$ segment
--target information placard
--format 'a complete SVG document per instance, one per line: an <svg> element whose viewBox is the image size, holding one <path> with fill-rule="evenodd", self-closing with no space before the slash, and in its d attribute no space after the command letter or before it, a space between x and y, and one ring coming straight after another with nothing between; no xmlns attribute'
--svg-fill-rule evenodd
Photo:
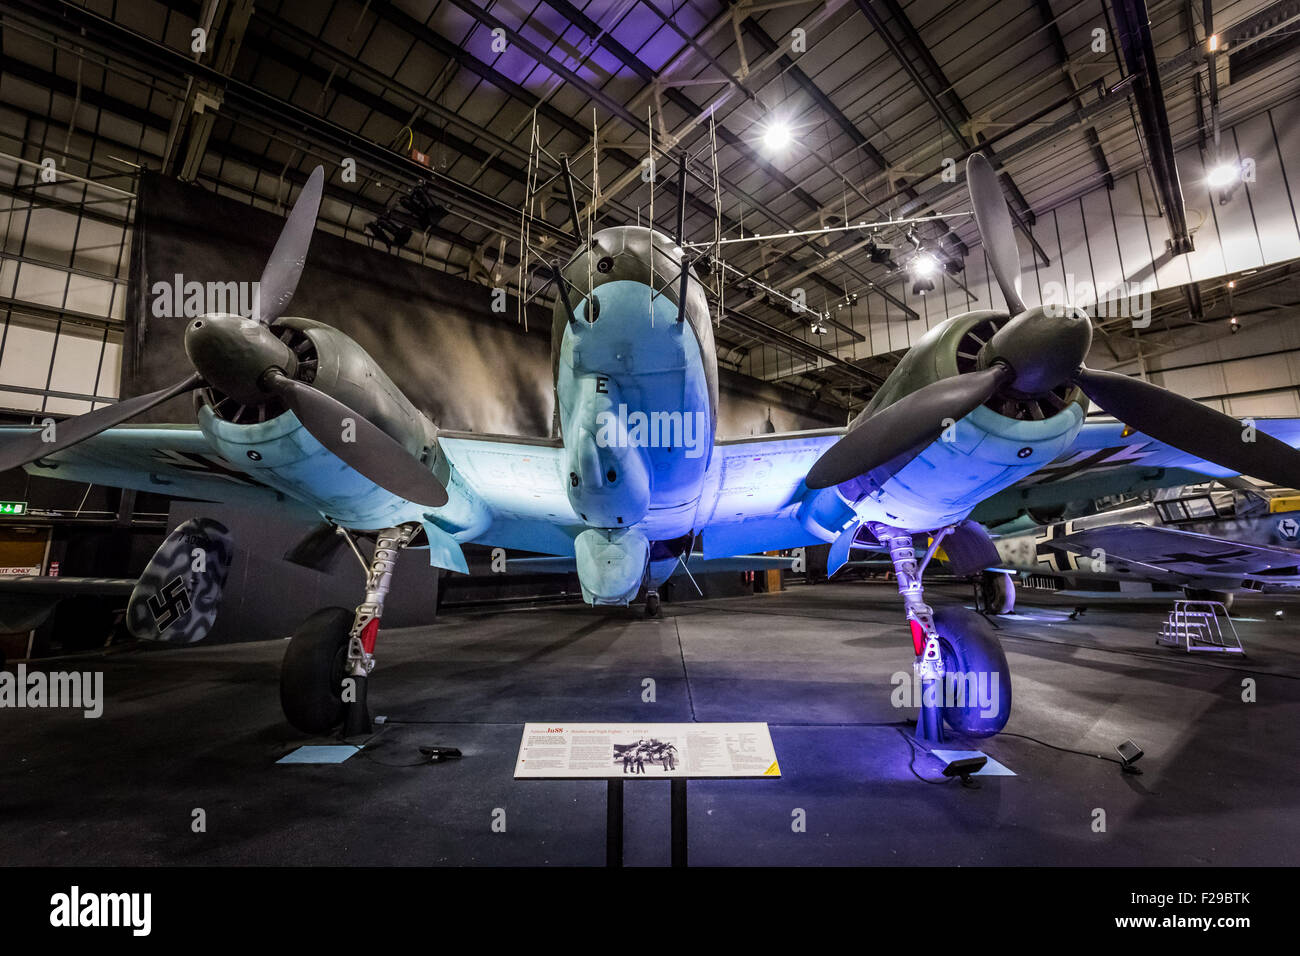
<svg viewBox="0 0 1300 956"><path fill-rule="evenodd" d="M780 777L780 771L767 723L631 723L615 724L583 723L565 724L527 723L524 727L515 772L515 778L605 778L632 779Z"/></svg>

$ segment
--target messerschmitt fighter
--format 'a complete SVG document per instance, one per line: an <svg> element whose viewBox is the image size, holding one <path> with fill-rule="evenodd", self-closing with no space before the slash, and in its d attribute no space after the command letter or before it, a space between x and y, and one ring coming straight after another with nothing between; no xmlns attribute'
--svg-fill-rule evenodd
<svg viewBox="0 0 1300 956"><path fill-rule="evenodd" d="M995 172L978 153L966 166L969 190L982 240L1009 310L969 312L938 324L908 353L861 414L845 428L720 440L716 436L719 379L706 289L690 267L682 238L630 225L596 231L556 270L552 354L559 435L535 438L443 432L410 402L368 354L338 330L286 312L302 272L321 196L323 173L318 167L304 187L260 279L260 309L252 318L216 313L189 322L184 346L194 372L173 385L45 428L6 428L0 435L0 469L26 465L30 473L218 501L245 500L322 516L330 527L375 536L364 601L356 609L327 608L308 618L290 642L281 671L281 698L289 722L308 733L366 729L365 692L394 563L402 550L418 542L436 566L466 572L462 545L470 542L572 558L588 604L625 605L659 586L698 545L705 560L832 541L830 571L844 565L854 542L870 537L891 556L909 621L917 672L927 690L949 673L980 673L999 683L995 715L973 703L923 707L919 735L940 740L943 721L964 734L989 735L1003 728L1011 710L1010 677L998 641L979 618L960 608L933 610L925 603L915 537L926 534L955 561L982 567L998 561L986 531L967 517L980 502L1057 462L1085 455L1122 487L1163 468L1193 469L1210 475L1243 474L1300 487L1300 421L1265 421L1247 443L1239 421L1145 382L1083 366L1093 333L1087 313L1070 305L1025 306L1018 293L1018 250ZM124 421L185 391L200 395L197 425L129 426ZM208 457L255 480L247 486L177 466L169 453ZM1084 422L1089 399L1121 422ZM356 699L345 706L343 688L349 682Z"/></svg>

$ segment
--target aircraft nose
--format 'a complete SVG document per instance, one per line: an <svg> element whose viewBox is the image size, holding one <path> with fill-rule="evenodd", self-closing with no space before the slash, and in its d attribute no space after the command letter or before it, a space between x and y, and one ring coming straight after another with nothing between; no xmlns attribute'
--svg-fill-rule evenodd
<svg viewBox="0 0 1300 956"><path fill-rule="evenodd" d="M295 370L296 361L292 351L266 326L254 320L231 314L208 314L195 319L187 326L184 342L186 353L195 369L211 384L237 400L249 403L264 401L267 396L258 385L262 376L269 368L279 368L291 376Z"/></svg>
<svg viewBox="0 0 1300 956"><path fill-rule="evenodd" d="M1085 311L1072 306L1040 306L1028 310L1012 319L998 331L988 343L988 360L984 365L1000 360L1010 366L1017 375L1011 387L1024 394L1036 394L1047 391L1068 380L1083 363L1091 344L1092 333L1091 320Z"/></svg>

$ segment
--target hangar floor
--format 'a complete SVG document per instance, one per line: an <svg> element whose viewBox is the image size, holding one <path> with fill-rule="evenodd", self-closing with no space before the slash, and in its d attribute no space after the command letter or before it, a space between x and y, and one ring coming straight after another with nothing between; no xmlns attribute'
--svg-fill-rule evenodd
<svg viewBox="0 0 1300 956"><path fill-rule="evenodd" d="M1113 745L1130 736L1146 750L1142 776L1123 775L1117 765L1005 734L981 744L1018 776L983 779L981 789L926 785L909 771L909 745L895 727L906 714L890 706L890 675L908 668L910 653L895 591L887 584L844 584L668 606L663 620L643 620L635 612L568 607L447 615L435 627L385 632L372 691L373 710L390 718L364 753L332 766L276 766L277 759L303 742L280 717L277 696L278 643L127 653L57 663L60 669L103 668L107 700L103 717L87 721L78 712L15 710L0 713L0 860L9 864L602 864L605 790L603 782L515 781L511 776L523 720L769 720L783 778L692 782L688 788L691 864L1022 864L1175 865L1300 863L1300 846L1280 829L1299 806L1300 603L1257 597L1238 604L1238 624L1249 658L1190 656L1152 643L1165 609L1158 605L1093 604L1082 620L1067 621L1065 607L1026 597L1019 617L1003 620L1001 634L1014 676L1015 708L1008 730L1063 747L1114 756ZM627 862L662 864L668 857L668 785L653 779L627 786ZM411 766L423 743L457 745L465 759L442 765ZM930 588L931 600L963 600L966 590ZM1241 702L1242 679L1256 678L1258 703ZM207 833L190 832L193 809L206 810ZM807 833L791 832L793 809L807 811ZM915 769L937 779L938 762L923 754ZM645 677L656 681L657 702L640 701ZM506 833L491 832L494 809L506 809ZM1094 809L1106 811L1106 832L1093 832Z"/></svg>

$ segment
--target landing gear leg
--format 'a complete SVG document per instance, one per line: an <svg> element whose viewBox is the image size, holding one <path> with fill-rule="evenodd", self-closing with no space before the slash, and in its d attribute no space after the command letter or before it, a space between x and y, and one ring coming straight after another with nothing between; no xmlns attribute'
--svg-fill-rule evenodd
<svg viewBox="0 0 1300 956"><path fill-rule="evenodd" d="M344 737L370 733L371 719L367 704L367 678L375 663L374 651L386 596L389 590L398 553L410 543L420 528L418 523L408 523L379 532L368 568L364 601L356 608L348 642L344 698L345 704Z"/></svg>
<svg viewBox="0 0 1300 956"><path fill-rule="evenodd" d="M942 693L944 682L944 666L939 637L935 628L933 612L924 599L922 576L923 568L918 564L911 535L896 528L873 522L869 527L879 542L888 548L894 567L900 593L904 602L911 630L916 658L912 667L921 687L921 705L915 732L916 738L931 745L944 742L943 724Z"/></svg>

